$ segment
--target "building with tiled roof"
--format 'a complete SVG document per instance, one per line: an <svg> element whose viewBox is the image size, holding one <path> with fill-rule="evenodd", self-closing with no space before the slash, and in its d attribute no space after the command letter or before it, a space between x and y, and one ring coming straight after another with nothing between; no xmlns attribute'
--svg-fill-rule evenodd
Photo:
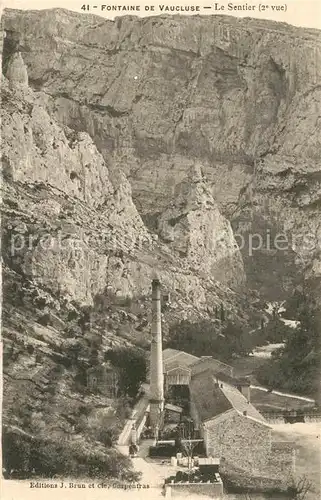
<svg viewBox="0 0 321 500"><path fill-rule="evenodd" d="M203 356L197 360L191 367L192 371L192 375L195 375L204 371L208 370L212 370L213 373L221 373L229 377L233 377L233 367L216 359L211 356Z"/></svg>
<svg viewBox="0 0 321 500"><path fill-rule="evenodd" d="M262 423L266 424L265 419L243 394L234 386L226 383L218 382L217 379L210 370L209 370L192 377L190 384L190 389L191 399L194 409L194 416L196 416L199 424L219 415L229 410L233 409L244 416L254 419Z"/></svg>
<svg viewBox="0 0 321 500"><path fill-rule="evenodd" d="M267 425L267 422L257 409L253 406L237 388L228 384L221 384L220 389L224 395L229 401L233 408L239 413L249 418L251 418Z"/></svg>
<svg viewBox="0 0 321 500"><path fill-rule="evenodd" d="M192 376L190 384L190 412L194 422L195 428L199 430L203 438L207 456L219 457L223 466L230 470L237 468L254 477L272 477L277 481L290 481L293 470L293 445L285 448L274 443L272 437L272 428L258 411L234 384L236 379L229 377L229 383L221 381L210 369ZM237 382L242 383L249 388L247 380ZM275 462L275 449L278 454L278 460ZM278 467L282 461L282 468Z"/></svg>
<svg viewBox="0 0 321 500"><path fill-rule="evenodd" d="M188 367L193 364L197 361L199 360L199 358L191 354L181 351L169 348L164 350L163 351L163 358L164 372L166 372L167 366L171 365L174 362L181 366Z"/></svg>
<svg viewBox="0 0 321 500"><path fill-rule="evenodd" d="M197 422L197 426L201 426L202 422L212 418L230 409L231 405L230 403L219 388L219 384L216 383L213 375L210 370L206 371L193 377L190 383L190 387L191 403L193 406L192 416L195 422Z"/></svg>
<svg viewBox="0 0 321 500"><path fill-rule="evenodd" d="M170 358L174 356L180 352L183 352L178 350L170 348L167 348L163 350L163 362L165 362Z"/></svg>
<svg viewBox="0 0 321 500"><path fill-rule="evenodd" d="M170 402L181 405L185 412L189 407L189 413L193 420L194 428L203 439L207 456L220 458L221 467L225 470L237 470L252 477L273 479L275 485L291 481L294 459L293 444L285 447L274 441L272 428L256 408L250 403L250 381L245 378L235 378L232 367L210 356L198 357L176 349L167 348L163 352L164 386ZM180 413L170 412L171 418L178 422L180 418Z"/></svg>

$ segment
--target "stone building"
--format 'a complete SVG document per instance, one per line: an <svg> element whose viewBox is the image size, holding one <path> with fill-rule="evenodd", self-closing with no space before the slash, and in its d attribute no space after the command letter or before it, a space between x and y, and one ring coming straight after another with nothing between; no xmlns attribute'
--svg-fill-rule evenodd
<svg viewBox="0 0 321 500"><path fill-rule="evenodd" d="M225 382L235 387L250 401L250 383L248 379L244 378L235 378L233 367L210 356L205 356L197 357L188 353L174 349L168 348L163 351L163 358L164 384L167 389L173 385L177 385L181 379L181 385L189 385L191 378L196 376L205 372L211 372L215 377L217 382ZM177 382L175 379L176 374L177 375ZM178 375L181 374L179 379Z"/></svg>
<svg viewBox="0 0 321 500"><path fill-rule="evenodd" d="M119 375L117 371L110 362L105 362L91 368L87 372L87 386L90 390L94 392L98 392L108 397L113 398L117 396L119 387Z"/></svg>
<svg viewBox="0 0 321 500"><path fill-rule="evenodd" d="M189 367L196 362L201 358L199 358L186 352L170 348L168 348L163 350L163 358L164 374L166 371L167 367L173 363L174 362L181 366Z"/></svg>
<svg viewBox="0 0 321 500"><path fill-rule="evenodd" d="M195 424L199 428L204 441L207 455L220 458L222 466L229 470L239 471L240 476L245 475L263 479L273 480L273 484L281 487L290 483L292 477L294 464L294 446L289 443L285 445L274 439L272 429L263 417L243 394L234 386L218 380L209 369L193 377L190 384L191 406L191 414Z"/></svg>
<svg viewBox="0 0 321 500"><path fill-rule="evenodd" d="M172 363L168 363L164 372L164 379L165 393L173 386L180 386L185 385L189 386L191 378L191 371L188 367L181 364L177 361L173 361Z"/></svg>

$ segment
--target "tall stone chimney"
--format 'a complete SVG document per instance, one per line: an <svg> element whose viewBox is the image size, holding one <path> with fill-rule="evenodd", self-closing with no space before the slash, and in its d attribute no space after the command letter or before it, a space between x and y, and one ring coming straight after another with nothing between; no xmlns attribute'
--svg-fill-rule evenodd
<svg viewBox="0 0 321 500"><path fill-rule="evenodd" d="M161 287L158 279L153 279L152 284L152 313L151 336L150 376L150 424L157 437L157 432L161 424L164 402L164 390L163 386L164 382L163 375L162 337L161 324Z"/></svg>

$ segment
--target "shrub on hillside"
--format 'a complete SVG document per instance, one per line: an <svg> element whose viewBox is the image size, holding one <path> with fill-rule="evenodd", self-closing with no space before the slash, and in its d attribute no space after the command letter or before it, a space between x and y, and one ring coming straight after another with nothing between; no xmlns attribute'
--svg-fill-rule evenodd
<svg viewBox="0 0 321 500"><path fill-rule="evenodd" d="M117 368L120 375L120 380L119 382L121 394L134 398L137 394L141 383L146 380L147 367L146 354L143 350L135 347L119 347L105 352L105 361L109 360Z"/></svg>
<svg viewBox="0 0 321 500"><path fill-rule="evenodd" d="M299 318L301 322L299 328L293 330L286 340L284 347L281 348L274 352L271 360L258 369L256 375L259 382L273 388L278 388L283 390L305 394L318 393L320 380L320 353L321 355L319 331L320 333L321 317L320 312L311 308L306 308L301 314Z"/></svg>
<svg viewBox="0 0 321 500"><path fill-rule="evenodd" d="M37 322L44 326L46 326L50 325L50 315L47 313L40 315L37 320Z"/></svg>
<svg viewBox="0 0 321 500"><path fill-rule="evenodd" d="M108 450L94 446L84 441L78 442L59 440L55 441L34 436L4 428L2 437L3 449L3 465L9 477L28 478L34 475L49 478L55 476L102 478L116 478L126 481L138 481L139 475L132 468L131 461L112 448Z"/></svg>
<svg viewBox="0 0 321 500"><path fill-rule="evenodd" d="M32 355L34 353L34 349L35 350L33 345L32 344L28 344L26 349L28 353L28 354Z"/></svg>
<svg viewBox="0 0 321 500"><path fill-rule="evenodd" d="M235 355L245 355L249 353L254 346L252 337L247 328L238 322L226 321L222 327L218 325L216 321L203 320L193 323L187 320L184 320L171 326L169 332L169 339L167 345L169 347L185 351L197 356L210 355L223 361L228 361Z"/></svg>

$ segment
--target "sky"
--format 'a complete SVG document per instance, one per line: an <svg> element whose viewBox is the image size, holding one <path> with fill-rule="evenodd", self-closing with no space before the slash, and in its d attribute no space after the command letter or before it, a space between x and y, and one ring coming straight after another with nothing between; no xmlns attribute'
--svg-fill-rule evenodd
<svg viewBox="0 0 321 500"><path fill-rule="evenodd" d="M183 0L181 1L163 0L68 0L2 0L3 7L13 8L22 10L33 9L64 8L80 12L84 12L81 8L83 3L90 6L89 12L102 15L102 17L111 19L122 14L118 12L115 14L100 10L101 4L112 5L141 5L141 12L136 14L141 16L162 14L158 6L162 4L169 5L199 5L201 9L202 15L220 13L245 17L252 17L270 19L277 21L284 22L298 26L316 28L321 29L321 0L211 0ZM255 11L227 11L228 3L232 3L236 6L255 6ZM214 3L217 2L225 7L225 12L214 12ZM154 5L155 10L151 13L144 10L144 5ZM284 11L279 11L273 10L273 6L283 6ZM264 12L259 11L261 5L266 5ZM213 7L202 11L203 5ZM97 5L97 9L93 9L93 5Z"/></svg>

